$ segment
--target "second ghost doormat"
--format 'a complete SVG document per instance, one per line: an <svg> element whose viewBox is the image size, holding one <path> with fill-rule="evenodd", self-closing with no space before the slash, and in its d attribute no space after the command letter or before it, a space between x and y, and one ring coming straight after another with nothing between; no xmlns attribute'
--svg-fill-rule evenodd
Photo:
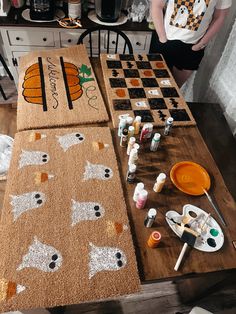
<svg viewBox="0 0 236 314"><path fill-rule="evenodd" d="M135 292L139 290L140 285L133 246L123 193L111 136L109 128L88 128L56 129L36 131L24 131L17 134L15 139L13 155L9 173L1 219L0 238L0 312L10 310L57 306L101 299Z"/></svg>
<svg viewBox="0 0 236 314"><path fill-rule="evenodd" d="M20 58L20 68L18 92L18 104L17 129L22 130L60 126L84 124L108 121L108 117L104 103L93 71L85 48L82 44L68 48L30 52L30 53Z"/></svg>

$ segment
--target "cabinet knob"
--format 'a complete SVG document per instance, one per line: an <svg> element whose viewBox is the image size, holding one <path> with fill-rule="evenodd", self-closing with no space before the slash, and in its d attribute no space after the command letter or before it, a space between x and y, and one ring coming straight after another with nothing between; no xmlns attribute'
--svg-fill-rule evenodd
<svg viewBox="0 0 236 314"><path fill-rule="evenodd" d="M73 41L70 39L68 39L68 43L71 43Z"/></svg>
<svg viewBox="0 0 236 314"><path fill-rule="evenodd" d="M43 38L43 41L47 41L47 38Z"/></svg>
<svg viewBox="0 0 236 314"><path fill-rule="evenodd" d="M16 37L16 40L19 41L20 39L20 37Z"/></svg>
<svg viewBox="0 0 236 314"><path fill-rule="evenodd" d="M140 42L136 42L137 47L138 46L141 46L141 43Z"/></svg>
<svg viewBox="0 0 236 314"><path fill-rule="evenodd" d="M117 43L113 40L112 43L113 44Z"/></svg>

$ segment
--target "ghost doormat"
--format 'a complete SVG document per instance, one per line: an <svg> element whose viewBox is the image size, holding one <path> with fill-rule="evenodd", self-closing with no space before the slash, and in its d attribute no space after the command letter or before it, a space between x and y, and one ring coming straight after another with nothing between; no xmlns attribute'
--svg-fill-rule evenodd
<svg viewBox="0 0 236 314"><path fill-rule="evenodd" d="M109 128L78 128L44 129L35 131L31 130L21 132L16 135L13 155L10 168L1 218L0 233L0 312L11 310L57 306L107 298L135 292L139 290L140 285L135 256L120 178Z"/></svg>
<svg viewBox="0 0 236 314"><path fill-rule="evenodd" d="M19 81L18 92L18 105L17 126L18 130L24 130L36 128L44 128L58 126L76 125L108 121L108 117L104 103L93 71L85 48L82 44L68 48L30 52L30 53L20 59Z"/></svg>

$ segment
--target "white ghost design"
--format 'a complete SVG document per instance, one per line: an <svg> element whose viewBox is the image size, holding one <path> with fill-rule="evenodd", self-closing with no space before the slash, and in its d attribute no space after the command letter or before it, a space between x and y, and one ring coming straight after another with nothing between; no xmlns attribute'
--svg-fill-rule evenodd
<svg viewBox="0 0 236 314"><path fill-rule="evenodd" d="M113 175L113 173L112 169L103 165L99 164L93 164L88 161L87 160L87 165L85 166L84 179L85 180L93 179L106 180L110 179Z"/></svg>
<svg viewBox="0 0 236 314"><path fill-rule="evenodd" d="M104 216L105 210L99 203L91 202L78 202L72 199L72 226L73 226L79 222L81 221L88 220L96 220Z"/></svg>
<svg viewBox="0 0 236 314"><path fill-rule="evenodd" d="M193 13L195 16L199 16L203 13L205 13L207 7L206 6L205 0L195 0L193 7Z"/></svg>
<svg viewBox="0 0 236 314"><path fill-rule="evenodd" d="M160 94L158 90L148 90L148 93L152 95L159 95Z"/></svg>
<svg viewBox="0 0 236 314"><path fill-rule="evenodd" d="M64 151L67 151L71 146L76 145L84 141L85 137L82 133L78 132L73 132L75 133L71 133L61 136L55 136L58 138L58 142L59 142Z"/></svg>
<svg viewBox="0 0 236 314"><path fill-rule="evenodd" d="M178 24L178 26L186 26L187 21L189 13L187 7L183 5L181 5L175 17L174 21L173 21L175 25Z"/></svg>
<svg viewBox="0 0 236 314"><path fill-rule="evenodd" d="M125 266L127 262L126 256L125 255L119 248L113 247L98 247L91 243L89 243L90 247L90 251L89 256L90 259L89 264L89 279L91 279L97 272L104 271L115 271L119 270Z"/></svg>
<svg viewBox="0 0 236 314"><path fill-rule="evenodd" d="M161 82L160 83L165 86L171 86L171 84L170 80L166 79L165 80L161 80Z"/></svg>
<svg viewBox="0 0 236 314"><path fill-rule="evenodd" d="M41 192L37 191L32 191L34 192L31 192L19 195L12 195L10 196L12 199L10 203L12 205L12 209L14 217L14 221L23 213L29 210L43 206L46 200L45 194Z"/></svg>
<svg viewBox="0 0 236 314"><path fill-rule="evenodd" d="M48 163L50 159L49 155L45 152L39 151L26 151L22 150L20 157L19 164L19 169L25 166L32 165L42 165Z"/></svg>
<svg viewBox="0 0 236 314"><path fill-rule="evenodd" d="M18 266L17 271L21 270L25 268L36 268L45 272L54 272L58 270L62 263L62 257L59 251L57 250L52 246L47 245L42 243L38 240L36 236L35 235L33 242L29 247L27 254L23 256L22 263Z"/></svg>

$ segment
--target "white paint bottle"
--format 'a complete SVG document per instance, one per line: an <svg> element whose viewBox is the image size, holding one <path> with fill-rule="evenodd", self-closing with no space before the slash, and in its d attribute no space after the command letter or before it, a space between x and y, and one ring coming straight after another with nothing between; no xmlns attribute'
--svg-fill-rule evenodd
<svg viewBox="0 0 236 314"><path fill-rule="evenodd" d="M134 191L133 198L134 201L137 202L139 193L140 193L140 191L144 189L144 184L141 182L139 182L136 186Z"/></svg>
<svg viewBox="0 0 236 314"><path fill-rule="evenodd" d="M153 191L158 193L161 192L162 189L165 183L166 178L166 174L164 173L160 173L157 178L153 188Z"/></svg>
<svg viewBox="0 0 236 314"><path fill-rule="evenodd" d="M158 145L159 147L160 139L161 135L159 133L155 133L152 140L150 147L150 151L154 151L153 152L157 151Z"/></svg>
<svg viewBox="0 0 236 314"><path fill-rule="evenodd" d="M134 145L136 141L135 137L130 137L128 142L127 151L127 155L130 155L130 153L132 149L133 147L134 149Z"/></svg>

